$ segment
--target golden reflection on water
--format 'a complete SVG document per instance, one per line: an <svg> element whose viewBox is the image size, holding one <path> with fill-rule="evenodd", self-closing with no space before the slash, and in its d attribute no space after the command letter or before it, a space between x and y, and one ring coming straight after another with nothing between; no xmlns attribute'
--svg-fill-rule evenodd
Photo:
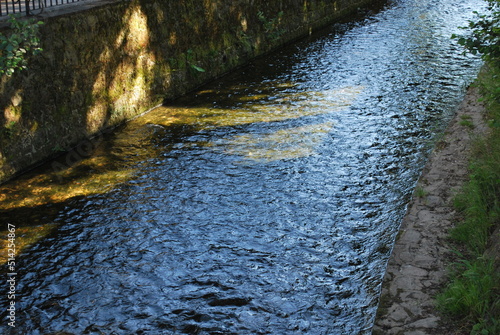
<svg viewBox="0 0 500 335"><path fill-rule="evenodd" d="M271 123L336 112L348 107L363 90L359 85L332 90L296 92L283 91L272 94L233 94L226 106L218 107L217 95L210 97L211 92L203 91L198 93L215 99L204 105L161 107L129 122L128 127L141 130L133 136L123 136L105 150L95 152L91 157L79 159L71 164L62 164L64 169L53 169L53 162L0 186L0 210L7 214L29 209L46 210L43 206L65 202L76 197L109 192L118 184L131 179L136 171L133 159L137 161L147 159L143 155L155 154L151 145L126 164L119 164L120 157L116 157L115 153L128 150L154 135L147 127L153 125L160 125L168 129L169 126L186 126L192 131L257 123ZM313 155L335 124L330 121L318 120L301 126L281 124L276 131L265 129L258 134L243 134L209 143L197 143L196 145L209 147L213 150L243 157L246 162L261 163ZM16 248L17 252L47 235L57 226L53 223L43 223L28 219L16 229ZM7 253L5 239L0 239L0 263L5 262ZM282 89L288 89L294 85L289 83L280 85ZM7 232L3 230L0 234L6 236Z"/></svg>
<svg viewBox="0 0 500 335"><path fill-rule="evenodd" d="M200 106L168 106L160 107L138 119L132 121L138 124L154 124L166 126L177 124L190 125L204 129L211 128L233 126L255 123L281 121L303 117L335 112L343 109L351 105L355 99L363 90L363 86L351 86L340 89L317 91L310 91L290 93L284 92L270 99L269 95L245 95L241 97L232 97L231 99L238 100L242 103L232 105L226 108L214 107L210 105Z"/></svg>
<svg viewBox="0 0 500 335"><path fill-rule="evenodd" d="M304 126L282 129L275 132L264 135L254 134L249 134L237 136L225 142L223 146L223 151L230 154L242 156L246 159L261 163L265 163L273 161L311 156L316 153L316 149L324 140L334 124L330 122L320 124L315 124Z"/></svg>
<svg viewBox="0 0 500 335"><path fill-rule="evenodd" d="M4 236L5 238L0 239L0 264L6 263L9 258L14 254L14 258L18 255L29 246L34 244L49 234L53 229L58 226L54 223L50 223L48 224L33 226L15 227L15 237L14 242L15 248L9 247L9 241L7 238L9 231L5 230L0 231L0 236Z"/></svg>
<svg viewBox="0 0 500 335"><path fill-rule="evenodd" d="M133 169L129 168L117 169L111 167L109 161L106 157L98 156L81 160L73 165L61 170L51 169L49 163L44 169L42 173L36 171L27 174L0 186L0 210L10 210L21 207L32 207L44 205L50 203L59 203L78 196L87 196L93 194L105 193L114 187L118 183L128 180L133 173Z"/></svg>
<svg viewBox="0 0 500 335"><path fill-rule="evenodd" d="M279 92L274 96L264 95L254 96L256 100L239 104L235 103L226 108L216 108L212 106L160 107L130 122L131 127L139 127L153 124L167 127L177 125L191 126L193 130L242 125L243 124L276 122L335 112L347 108L364 89L360 86L350 86L339 89L298 92ZM114 149L81 160L62 169L45 168L22 176L0 187L0 210L10 210L15 208L40 206L49 203L59 203L78 196L105 193L120 183L130 179L134 173L133 163L120 166L110 154ZM276 132L262 135L242 134L224 142L228 146L222 151L242 156L257 161L267 161L306 156L314 153L314 148L319 145L324 137L333 126L331 122L322 123L277 130ZM250 93L234 99L249 100ZM138 141L137 136L131 136L124 141ZM216 143L203 144L215 147L221 147ZM144 131L142 136L150 136L151 132ZM285 88L290 88L292 84L280 84ZM199 93L210 94L207 90ZM120 145L128 146L121 141Z"/></svg>
<svg viewBox="0 0 500 335"><path fill-rule="evenodd" d="M133 173L133 169L114 169L110 167L109 160L101 156L84 159L73 165L61 171L55 171L46 167L43 172L35 171L26 174L0 187L0 208L3 224L0 232L0 236L7 236L8 224L15 224L15 254L17 255L27 248L48 235L58 226L50 220L52 209L47 207L52 204L63 203L68 200L80 196L85 196L107 192L121 182L128 180ZM7 238L1 238L0 243L0 264L4 264L8 260L9 251ZM39 219L42 215L45 219Z"/></svg>
<svg viewBox="0 0 500 335"><path fill-rule="evenodd" d="M283 92L271 98L268 94L245 95L232 98L240 102L229 108L216 108L212 106L161 107L150 113L134 121L138 124L154 124L166 127L176 124L191 125L200 129L235 126L256 123L267 123L283 121L336 112L350 106L356 98L363 90L363 86L351 86L338 89L316 91L294 92L295 93ZM255 162L267 162L309 156L315 153L315 149L320 145L333 126L333 122L324 122L317 124L313 124L277 130L266 134L245 134L236 136L231 139L216 143L206 143L202 144L228 154L238 155ZM201 91L206 97L212 94L217 95L215 91Z"/></svg>

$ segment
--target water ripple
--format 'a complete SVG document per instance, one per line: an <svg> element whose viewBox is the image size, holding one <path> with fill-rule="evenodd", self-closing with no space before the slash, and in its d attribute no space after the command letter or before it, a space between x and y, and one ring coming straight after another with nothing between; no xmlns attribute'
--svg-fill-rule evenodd
<svg viewBox="0 0 500 335"><path fill-rule="evenodd" d="M189 96L137 119L109 137L96 154L115 160L113 166L135 166L135 176L104 193L72 198L64 203L53 221L60 227L20 256L19 306L20 332L28 334L48 334L62 331L79 334L369 334L385 265L407 201L436 135L443 129L481 63L477 58L466 56L450 37L482 4L481 0L393 1L381 11L358 21L333 25L330 29L287 48ZM5 296L0 296L0 304L5 306Z"/></svg>

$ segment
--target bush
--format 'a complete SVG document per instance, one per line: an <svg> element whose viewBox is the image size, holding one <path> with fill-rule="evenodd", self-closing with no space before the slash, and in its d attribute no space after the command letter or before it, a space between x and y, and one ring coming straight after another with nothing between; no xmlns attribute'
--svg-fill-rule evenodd
<svg viewBox="0 0 500 335"><path fill-rule="evenodd" d="M471 35L467 36L461 36L453 35L453 38L457 38L459 43L464 46L467 50L473 54L480 53L486 61L498 63L500 62L500 0L488 0L488 6L489 14L481 15L477 12L474 13L478 16L478 21L469 21L469 26L463 28L471 30Z"/></svg>
<svg viewBox="0 0 500 335"><path fill-rule="evenodd" d="M26 56L30 54L34 55L39 54L42 50L39 46L40 41L38 37L38 32L39 26L44 22L37 22L33 19L25 19L21 20L10 14L9 22L13 33L7 36L0 33L0 75L6 74L6 75L10 76L17 70L22 70L27 68L27 61Z"/></svg>

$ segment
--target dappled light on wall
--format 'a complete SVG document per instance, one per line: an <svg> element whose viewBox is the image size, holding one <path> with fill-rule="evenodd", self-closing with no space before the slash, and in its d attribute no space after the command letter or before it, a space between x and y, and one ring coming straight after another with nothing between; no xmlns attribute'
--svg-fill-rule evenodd
<svg viewBox="0 0 500 335"><path fill-rule="evenodd" d="M122 29L117 36L112 50L105 48L99 58L103 64L116 64L112 72L107 68L103 68L97 75L93 88L94 102L87 114L87 129L89 133L94 133L108 124L113 124L115 119L121 119L129 115L131 107L138 106L144 101L148 100L149 90L149 78L153 77L156 61L156 57L150 46L150 34L148 24L148 19L139 6L135 6L128 9L123 18L124 24ZM163 76L169 76L165 72Z"/></svg>

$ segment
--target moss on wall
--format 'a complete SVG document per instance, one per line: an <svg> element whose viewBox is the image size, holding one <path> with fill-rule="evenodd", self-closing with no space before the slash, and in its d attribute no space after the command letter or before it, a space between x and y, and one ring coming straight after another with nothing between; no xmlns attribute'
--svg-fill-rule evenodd
<svg viewBox="0 0 500 335"><path fill-rule="evenodd" d="M114 126L159 104L166 99L177 97L247 62L252 58L263 54L344 16L362 6L375 1L371 0L198 0L172 1L135 0L117 2L70 14L47 17L41 29L43 53L30 61L28 70L0 80L0 173L0 182L20 171L108 127Z"/></svg>

